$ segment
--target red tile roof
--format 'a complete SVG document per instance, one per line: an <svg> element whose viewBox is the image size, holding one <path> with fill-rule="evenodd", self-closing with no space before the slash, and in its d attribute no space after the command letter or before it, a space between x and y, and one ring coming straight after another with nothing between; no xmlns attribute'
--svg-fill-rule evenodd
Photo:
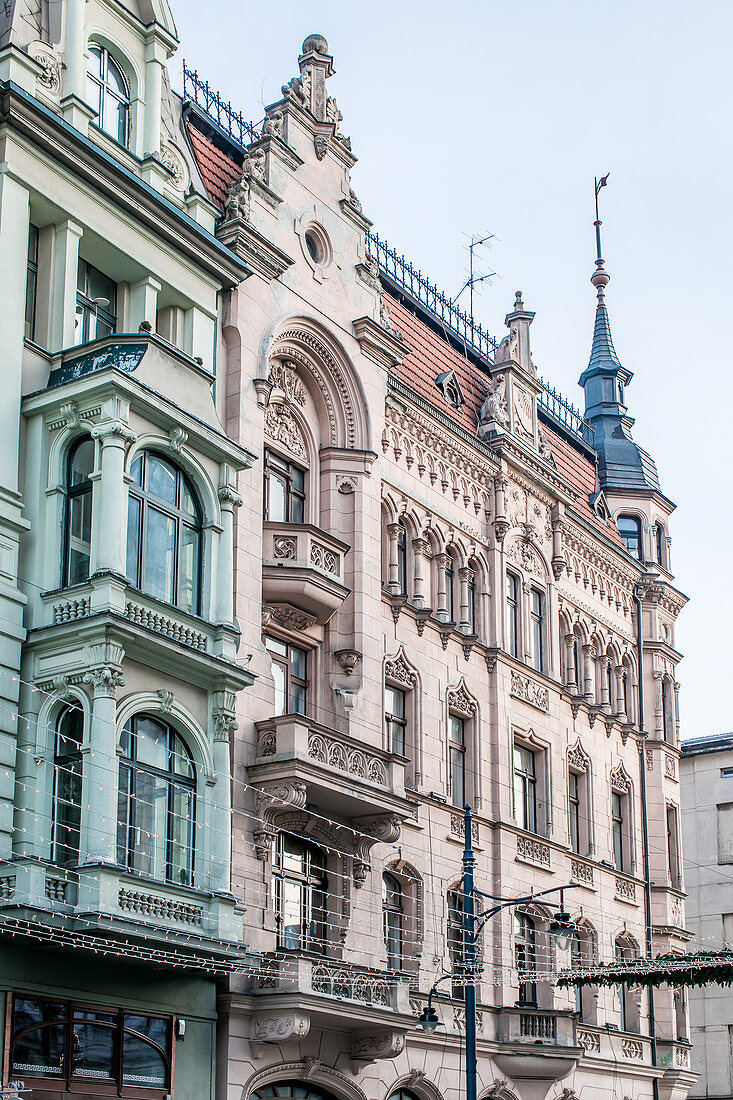
<svg viewBox="0 0 733 1100"><path fill-rule="evenodd" d="M401 364L393 369L393 373L428 401L449 415L464 428L473 433L477 427L479 411L488 390L488 380L475 365L414 314L407 306L389 294L385 295L394 327L402 334L410 350ZM578 513L592 526L618 545L622 545L614 522L607 523L597 516L590 505L590 496L595 492L596 482L595 464L588 456L574 448L567 440L543 423L543 428L556 462L558 473L579 491L580 497L575 506ZM455 371L466 402L458 409L451 408L434 382L439 375L451 369Z"/></svg>
<svg viewBox="0 0 733 1100"><path fill-rule="evenodd" d="M478 420L478 414L488 389L487 379L475 365L420 319L403 303L385 292L385 296L395 328L401 332L410 350L404 361L393 372L436 407L442 408L466 430L475 432ZM605 523L592 510L588 499L595 492L595 464L561 436L545 425L544 430L549 442L559 473L579 491L580 497L575 508L585 520L620 546L621 541L614 523ZM193 151L210 200L223 210L229 184L241 175L241 167L189 122L188 131ZM466 401L458 410L447 405L435 384L437 376L454 369Z"/></svg>
<svg viewBox="0 0 733 1100"><path fill-rule="evenodd" d="M214 204L223 209L227 196L228 184L241 177L241 166L221 150L189 122L188 132L194 154L209 198Z"/></svg>

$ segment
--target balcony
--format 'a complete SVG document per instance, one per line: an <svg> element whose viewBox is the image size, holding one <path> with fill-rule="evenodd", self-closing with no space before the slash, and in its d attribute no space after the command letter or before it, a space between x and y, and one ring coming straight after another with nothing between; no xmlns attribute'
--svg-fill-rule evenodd
<svg viewBox="0 0 733 1100"><path fill-rule="evenodd" d="M343 582L345 556L349 549L348 545L312 525L265 521L263 528L263 603L268 604L289 603L311 614L319 625L325 625L350 594L350 590Z"/></svg>
<svg viewBox="0 0 733 1100"><path fill-rule="evenodd" d="M404 787L405 764L403 759L320 725L306 716L291 714L256 723L259 737L256 761L247 769L250 781L258 785L295 781L305 784L308 802L317 805L327 805L329 813L347 819L372 815L395 815L401 818L413 813L414 805L407 800Z"/></svg>
<svg viewBox="0 0 733 1100"><path fill-rule="evenodd" d="M497 1031L498 1041L502 1043L523 1043L556 1047L576 1048L575 1023L574 1013L555 1011L544 1011L540 1009L519 1007L500 1009Z"/></svg>
<svg viewBox="0 0 733 1100"><path fill-rule="evenodd" d="M119 867L97 865L66 870L44 861L24 858L0 864L0 932L33 935L33 929L46 930L45 936L55 935L59 942L83 949L100 943L102 949L116 954L130 947L134 956L145 950L162 953L160 962L173 964L179 951L181 966L208 964L215 970L222 960L253 964L254 959L242 943L242 918L234 897L140 878Z"/></svg>
<svg viewBox="0 0 733 1100"><path fill-rule="evenodd" d="M592 1026L579 1022L577 1026L577 1043L583 1049L584 1057L601 1059L608 1061L635 1063L647 1066L651 1065L651 1051L650 1040L645 1036L619 1031L615 1029Z"/></svg>
<svg viewBox="0 0 733 1100"><path fill-rule="evenodd" d="M79 659L83 659L83 645L109 637L119 641L128 657L150 664L160 672L178 676L184 673L191 683L209 686L212 672L223 672L238 682L231 690L237 690L253 682L253 675L233 663L239 643L239 633L234 627L210 622L145 594L113 573L98 574L85 583L41 594L40 613L29 632L29 645L37 654L39 680L53 678L68 661L69 652L77 652ZM68 636L69 647L63 643Z"/></svg>

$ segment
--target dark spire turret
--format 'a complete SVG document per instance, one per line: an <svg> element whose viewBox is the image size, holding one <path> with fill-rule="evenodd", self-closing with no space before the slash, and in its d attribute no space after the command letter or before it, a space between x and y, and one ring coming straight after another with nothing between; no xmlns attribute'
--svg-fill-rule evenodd
<svg viewBox="0 0 733 1100"><path fill-rule="evenodd" d="M596 219L595 223L597 256L591 282L598 294L593 338L589 362L579 381L585 392L585 417L595 430L595 447L598 454L600 487L605 490L642 489L660 490L659 479L653 458L633 441L631 434L633 419L627 415L624 390L634 375L621 364L613 343L608 311L605 301L605 290L610 280L601 251L601 222L598 212L598 194L608 179L608 175L595 182Z"/></svg>

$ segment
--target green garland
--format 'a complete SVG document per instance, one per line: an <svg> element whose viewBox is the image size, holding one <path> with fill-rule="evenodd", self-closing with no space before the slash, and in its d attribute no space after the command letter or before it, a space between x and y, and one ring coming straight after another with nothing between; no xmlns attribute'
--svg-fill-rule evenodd
<svg viewBox="0 0 733 1100"><path fill-rule="evenodd" d="M576 967L561 974L557 980L557 985L563 987L578 986L638 986L657 987L662 985L694 987L714 984L724 986L733 985L733 950L724 950L717 952L696 952L685 955L671 954L624 960L616 960L612 963Z"/></svg>

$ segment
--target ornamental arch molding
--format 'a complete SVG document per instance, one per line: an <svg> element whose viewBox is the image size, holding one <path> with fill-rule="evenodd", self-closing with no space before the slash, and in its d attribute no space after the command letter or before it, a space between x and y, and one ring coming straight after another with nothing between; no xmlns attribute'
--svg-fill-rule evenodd
<svg viewBox="0 0 733 1100"><path fill-rule="evenodd" d="M316 1058L307 1058L299 1062L275 1064L254 1074L243 1086L240 1100L246 1100L262 1086L272 1084L298 1081L306 1085L314 1085L330 1093L338 1100L367 1100L366 1094L354 1081L338 1071L323 1065Z"/></svg>
<svg viewBox="0 0 733 1100"><path fill-rule="evenodd" d="M214 776L215 770L212 750L209 741L194 718L170 693L163 691L139 692L127 696L117 708L116 723L116 739L119 746L122 733L128 721L137 714L148 714L170 724L183 738L194 756L195 760L206 776Z"/></svg>
<svg viewBox="0 0 733 1100"><path fill-rule="evenodd" d="M422 1071L414 1070L408 1074L398 1077L392 1084L387 1094L388 1100L392 1100L395 1094L401 1090L409 1091L420 1100L443 1100L443 1095L434 1083Z"/></svg>
<svg viewBox="0 0 733 1100"><path fill-rule="evenodd" d="M365 396L352 364L340 345L314 321L307 318L293 318L285 323L275 335L268 350L268 372L276 361L289 360L295 363L297 371L315 399L322 417L322 444L335 447L362 450L369 450L370 431Z"/></svg>
<svg viewBox="0 0 733 1100"><path fill-rule="evenodd" d="M485 1091L481 1093L480 1100L519 1100L518 1094L511 1089L506 1081L495 1080Z"/></svg>
<svg viewBox="0 0 733 1100"><path fill-rule="evenodd" d="M155 453L181 469L193 484L198 494L202 509L204 525L210 524L219 525L221 521L221 511L217 490L204 466L188 447L183 446L184 441L177 441L173 434L146 433L140 435L128 450L125 460L125 473L129 478L133 462L143 452Z"/></svg>

